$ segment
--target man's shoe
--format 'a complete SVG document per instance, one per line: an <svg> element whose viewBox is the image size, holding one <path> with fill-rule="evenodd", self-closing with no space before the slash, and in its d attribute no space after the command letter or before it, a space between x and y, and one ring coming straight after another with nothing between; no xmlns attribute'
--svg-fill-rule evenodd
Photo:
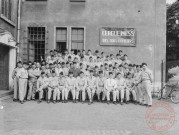
<svg viewBox="0 0 179 135"><path fill-rule="evenodd" d="M47 100L48 105L50 102L50 100Z"/></svg>
<svg viewBox="0 0 179 135"><path fill-rule="evenodd" d="M152 105L147 105L147 107L152 107Z"/></svg>
<svg viewBox="0 0 179 135"><path fill-rule="evenodd" d="M17 99L13 99L14 102L17 102Z"/></svg>
<svg viewBox="0 0 179 135"><path fill-rule="evenodd" d="M108 102L107 100L107 104L110 104L109 100Z"/></svg>
<svg viewBox="0 0 179 135"><path fill-rule="evenodd" d="M53 103L56 104L56 101L54 99Z"/></svg>
<svg viewBox="0 0 179 135"><path fill-rule="evenodd" d="M24 104L24 101L20 101L21 104Z"/></svg>
<svg viewBox="0 0 179 135"><path fill-rule="evenodd" d="M41 103L43 101L41 100L40 100L36 103Z"/></svg>
<svg viewBox="0 0 179 135"><path fill-rule="evenodd" d="M121 102L119 103L122 105L125 103Z"/></svg>
<svg viewBox="0 0 179 135"><path fill-rule="evenodd" d="M127 102L126 100L126 104L129 104L128 100Z"/></svg>
<svg viewBox="0 0 179 135"><path fill-rule="evenodd" d="M113 104L117 105L116 101L114 101Z"/></svg>
<svg viewBox="0 0 179 135"><path fill-rule="evenodd" d="M91 105L92 103L93 102L89 102L88 105Z"/></svg>
<svg viewBox="0 0 179 135"><path fill-rule="evenodd" d="M84 104L84 101L82 101L82 104Z"/></svg>

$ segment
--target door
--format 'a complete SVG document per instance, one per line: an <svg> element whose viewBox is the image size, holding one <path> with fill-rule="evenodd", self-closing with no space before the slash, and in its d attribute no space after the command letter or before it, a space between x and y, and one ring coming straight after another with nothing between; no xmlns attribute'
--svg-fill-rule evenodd
<svg viewBox="0 0 179 135"><path fill-rule="evenodd" d="M66 46L66 42L57 42L56 48L57 47L56 49L61 52L64 52L67 48Z"/></svg>
<svg viewBox="0 0 179 135"><path fill-rule="evenodd" d="M8 90L9 88L9 47L8 47L1 45L0 46L0 90Z"/></svg>

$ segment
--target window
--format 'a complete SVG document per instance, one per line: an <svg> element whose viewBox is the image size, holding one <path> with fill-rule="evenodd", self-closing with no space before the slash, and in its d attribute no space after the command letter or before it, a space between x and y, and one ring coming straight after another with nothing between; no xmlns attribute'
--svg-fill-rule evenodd
<svg viewBox="0 0 179 135"><path fill-rule="evenodd" d="M12 0L1 0L1 14L7 18L8 20L12 20Z"/></svg>
<svg viewBox="0 0 179 135"><path fill-rule="evenodd" d="M85 2L87 0L70 0L70 2Z"/></svg>
<svg viewBox="0 0 179 135"><path fill-rule="evenodd" d="M28 27L28 47L27 45L28 49L27 47L28 60L32 61L36 61L40 62L43 59L45 59L45 27Z"/></svg>
<svg viewBox="0 0 179 135"><path fill-rule="evenodd" d="M67 48L67 28L62 27L58 27L57 29L56 27L56 49L61 52L64 52Z"/></svg>
<svg viewBox="0 0 179 135"><path fill-rule="evenodd" d="M84 48L84 28L72 28L71 31L71 49L75 51L76 54L77 50L83 50Z"/></svg>

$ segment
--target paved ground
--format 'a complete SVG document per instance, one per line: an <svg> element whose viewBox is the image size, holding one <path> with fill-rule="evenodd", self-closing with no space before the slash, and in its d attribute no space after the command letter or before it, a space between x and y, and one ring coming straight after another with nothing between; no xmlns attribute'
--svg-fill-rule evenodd
<svg viewBox="0 0 179 135"><path fill-rule="evenodd" d="M82 104L80 103L76 104L70 103L65 104L61 103L55 104L48 104L44 102L40 104L34 101L28 102L24 104L15 103L10 99L8 100L4 100L0 105L0 135L54 135L156 135L160 134L163 135L175 135L179 133L179 122L178 124L179 116L179 104L175 104L169 103L175 110L176 118L175 123L171 129L165 132L157 132L150 129L147 125L145 119L146 107L132 104L124 105L123 106L119 105L96 103L90 106L86 104ZM156 102L156 100L153 101Z"/></svg>

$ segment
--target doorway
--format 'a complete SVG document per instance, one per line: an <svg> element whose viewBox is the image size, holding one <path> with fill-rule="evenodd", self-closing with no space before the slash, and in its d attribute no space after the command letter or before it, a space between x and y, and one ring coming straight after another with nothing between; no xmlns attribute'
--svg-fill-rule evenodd
<svg viewBox="0 0 179 135"><path fill-rule="evenodd" d="M0 44L0 90L8 90L9 88L9 47L4 46Z"/></svg>

